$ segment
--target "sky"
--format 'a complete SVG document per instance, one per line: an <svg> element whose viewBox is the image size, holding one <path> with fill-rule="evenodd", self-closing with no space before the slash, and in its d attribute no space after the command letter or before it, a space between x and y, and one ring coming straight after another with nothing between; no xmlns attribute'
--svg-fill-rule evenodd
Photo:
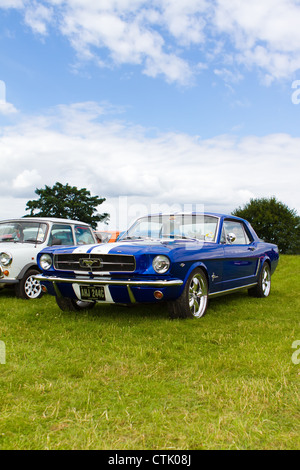
<svg viewBox="0 0 300 470"><path fill-rule="evenodd" d="M300 214L299 170L300 138L300 0L297 0L129 0L0 0L0 219L24 216L27 200L36 199L35 189L53 185L58 182L86 189L107 200L96 210L112 214L108 227L100 223L99 229L124 229L137 217L152 212L182 210L202 210L227 213L255 198L274 196Z"/></svg>

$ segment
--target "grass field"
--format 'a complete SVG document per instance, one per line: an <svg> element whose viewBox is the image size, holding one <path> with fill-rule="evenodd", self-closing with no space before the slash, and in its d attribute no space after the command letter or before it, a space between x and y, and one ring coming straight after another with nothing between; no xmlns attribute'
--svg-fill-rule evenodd
<svg viewBox="0 0 300 470"><path fill-rule="evenodd" d="M299 396L300 364L292 362L292 343L300 338L300 293L300 256L282 256L278 267L272 279L272 292L268 299L256 299L248 296L246 292L211 300L206 316L199 320L169 320L165 306L138 306L131 308L112 306L99 306L79 314L60 312L54 298L47 295L36 301L17 300L9 290L0 291L0 340L5 344L6 356L5 364L0 364L0 449L177 449L300 449L300 403Z"/></svg>

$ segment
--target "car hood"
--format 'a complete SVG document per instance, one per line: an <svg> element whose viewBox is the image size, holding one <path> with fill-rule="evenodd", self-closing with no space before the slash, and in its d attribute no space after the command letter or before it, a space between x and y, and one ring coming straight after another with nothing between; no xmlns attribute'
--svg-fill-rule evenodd
<svg viewBox="0 0 300 470"><path fill-rule="evenodd" d="M46 248L43 252L49 252L59 254L81 253L88 254L124 254L138 256L138 255L153 254L163 254L167 255L173 252L185 250L193 252L195 250L199 251L202 248L212 246L216 247L214 243L203 242L192 239L178 240L167 239L155 240L131 240L93 245L83 245L75 247Z"/></svg>
<svg viewBox="0 0 300 470"><path fill-rule="evenodd" d="M0 242L0 252L7 252L14 253L20 251L26 251L39 246L38 244L30 243L10 242ZM43 247L39 248L42 249Z"/></svg>

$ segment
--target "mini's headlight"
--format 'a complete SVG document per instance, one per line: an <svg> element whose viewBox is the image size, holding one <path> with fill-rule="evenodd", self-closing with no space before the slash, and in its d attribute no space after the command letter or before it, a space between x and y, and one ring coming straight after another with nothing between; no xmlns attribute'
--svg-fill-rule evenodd
<svg viewBox="0 0 300 470"><path fill-rule="evenodd" d="M153 260L152 265L155 271L160 274L167 272L170 266L170 261L168 257L164 255L157 255Z"/></svg>
<svg viewBox="0 0 300 470"><path fill-rule="evenodd" d="M48 254L42 254L39 261L40 263L40 265L43 270L47 270L51 268L52 264L52 257Z"/></svg>
<svg viewBox="0 0 300 470"><path fill-rule="evenodd" d="M1 265L6 267L9 266L12 262L13 258L11 254L10 253L2 252L1 251L0 258L0 263Z"/></svg>

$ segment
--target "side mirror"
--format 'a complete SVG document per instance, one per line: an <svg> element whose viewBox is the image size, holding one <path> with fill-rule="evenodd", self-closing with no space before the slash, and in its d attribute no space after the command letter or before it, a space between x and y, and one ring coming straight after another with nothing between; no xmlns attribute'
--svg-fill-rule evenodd
<svg viewBox="0 0 300 470"><path fill-rule="evenodd" d="M231 232L232 233L228 233L226 237L227 242L231 244L236 240L236 238L235 234Z"/></svg>

